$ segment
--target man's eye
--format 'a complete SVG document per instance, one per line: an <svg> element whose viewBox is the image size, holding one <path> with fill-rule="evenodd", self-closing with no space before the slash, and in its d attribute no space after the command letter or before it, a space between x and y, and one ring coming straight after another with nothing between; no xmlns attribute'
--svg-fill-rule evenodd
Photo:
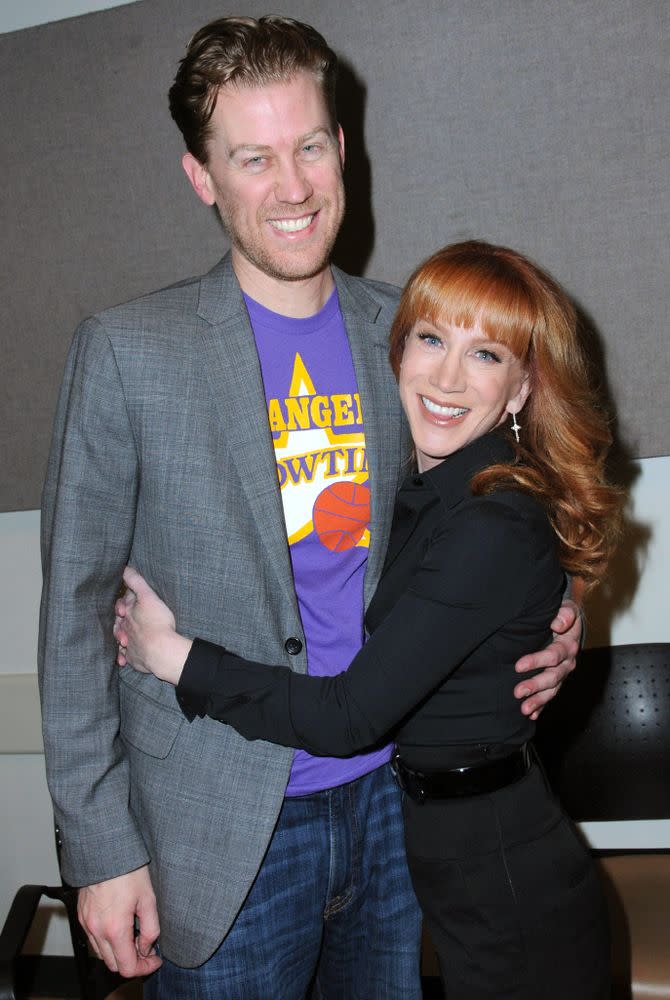
<svg viewBox="0 0 670 1000"><path fill-rule="evenodd" d="M250 157L244 160L243 164L245 168L252 169L258 168L263 166L266 162L266 158L260 155L252 157Z"/></svg>
<svg viewBox="0 0 670 1000"><path fill-rule="evenodd" d="M321 154L323 148L321 144L317 143L307 143L302 148L302 153L306 156L310 158L315 158Z"/></svg>

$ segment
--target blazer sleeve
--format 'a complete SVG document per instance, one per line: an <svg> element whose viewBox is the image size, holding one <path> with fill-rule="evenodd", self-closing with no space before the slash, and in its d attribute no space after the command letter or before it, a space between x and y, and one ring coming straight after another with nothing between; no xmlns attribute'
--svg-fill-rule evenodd
<svg viewBox="0 0 670 1000"><path fill-rule="evenodd" d="M47 777L63 842L62 869L64 878L73 885L86 885L136 869L148 861L147 850L129 810L128 769L119 735L119 693L112 626L114 601L131 547L134 528L138 462L120 377L110 339L98 320L86 320L76 332L67 362L55 422L42 505L43 592L40 616L39 671Z"/></svg>
<svg viewBox="0 0 670 1000"><path fill-rule="evenodd" d="M285 667L273 667L248 661L214 645L195 640L177 689L177 697L187 718L206 714L230 724L248 739L262 739L305 749L316 755L346 756L376 743L426 696L435 690L470 653L522 610L533 573L535 540L532 527L524 517L505 504L485 499L474 501L450 518L448 525L438 532L407 588L345 672L333 677L313 677L296 674Z"/></svg>

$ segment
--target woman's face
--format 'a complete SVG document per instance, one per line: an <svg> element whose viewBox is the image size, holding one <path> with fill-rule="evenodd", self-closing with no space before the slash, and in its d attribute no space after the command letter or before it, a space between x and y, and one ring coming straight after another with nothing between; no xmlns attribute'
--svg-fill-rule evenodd
<svg viewBox="0 0 670 1000"><path fill-rule="evenodd" d="M399 373L399 389L402 403L408 419L416 451L419 471L425 471L440 463L443 459L502 423L509 412L520 412L529 392L529 379L520 360L507 348L490 340L478 325L467 328L447 324L436 326L420 319L414 324L406 342Z"/></svg>

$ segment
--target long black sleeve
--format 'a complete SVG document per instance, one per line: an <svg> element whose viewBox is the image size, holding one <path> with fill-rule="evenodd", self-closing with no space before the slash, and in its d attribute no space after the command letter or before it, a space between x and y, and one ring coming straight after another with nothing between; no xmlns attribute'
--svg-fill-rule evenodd
<svg viewBox="0 0 670 1000"><path fill-rule="evenodd" d="M219 647L196 639L176 693L186 716L208 715L234 726L243 736L303 748L314 754L346 756L378 742L423 699L440 686L471 653L493 637L491 656L495 656L495 634L509 624L523 635L523 616L528 608L548 623L560 601L562 578L555 559L546 557L555 540L543 516L531 519L508 503L490 498L471 499L436 525L427 547L425 538L414 539L425 555L413 551L413 569L392 608L345 672L331 678L298 675L284 666L270 666L247 660ZM535 650L538 632L534 631L529 649L516 652ZM555 568L547 580L546 564Z"/></svg>

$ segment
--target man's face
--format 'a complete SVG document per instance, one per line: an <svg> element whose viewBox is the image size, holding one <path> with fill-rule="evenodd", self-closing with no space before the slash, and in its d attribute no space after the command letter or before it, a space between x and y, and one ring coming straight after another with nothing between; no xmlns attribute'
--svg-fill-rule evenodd
<svg viewBox="0 0 670 1000"><path fill-rule="evenodd" d="M187 153L183 165L199 197L207 204L216 204L231 240L233 263L239 276L252 270L282 281L294 281L314 277L326 268L343 217L345 200L342 173L344 153L341 129L334 136L321 88L311 74L302 72L289 81L258 87L221 87L212 118L212 136L208 144L208 164L202 165Z"/></svg>

